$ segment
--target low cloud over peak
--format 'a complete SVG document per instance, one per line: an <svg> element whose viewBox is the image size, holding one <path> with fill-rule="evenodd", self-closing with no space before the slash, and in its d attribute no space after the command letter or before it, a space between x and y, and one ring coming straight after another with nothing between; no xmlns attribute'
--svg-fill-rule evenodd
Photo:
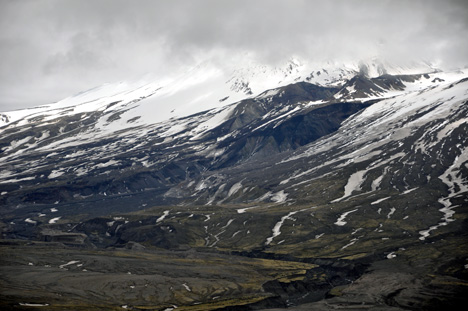
<svg viewBox="0 0 468 311"><path fill-rule="evenodd" d="M463 66L467 64L468 46L466 35L468 28L468 4L464 1L366 1L311 1L295 0L217 1L213 0L135 1L106 0L94 1L78 1L39 0L35 1L4 1L0 3L0 50L2 61L0 68L0 111L10 110L52 102L77 92L106 82L125 79L150 72L166 76L185 66L190 66L204 59L216 58L221 62L239 61L247 54L264 63L279 63L294 56L306 59L362 59L378 56L394 62L418 59L434 60L448 66Z"/></svg>

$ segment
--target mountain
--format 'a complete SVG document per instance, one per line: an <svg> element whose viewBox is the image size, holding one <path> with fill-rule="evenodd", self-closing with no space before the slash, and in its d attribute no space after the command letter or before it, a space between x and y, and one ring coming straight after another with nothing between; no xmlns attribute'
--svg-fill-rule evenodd
<svg viewBox="0 0 468 311"><path fill-rule="evenodd" d="M467 264L468 166L468 75L465 71L444 72L424 63L398 66L375 60L347 64L305 62L294 59L282 66L272 67L254 64L226 72L206 62L173 79L155 80L149 77L134 83L107 84L50 105L0 114L0 203L2 238L2 308L46 307L54 309L100 308L174 310L256 310L270 308L305 310L363 309L370 310L438 310L466 304Z"/></svg>
<svg viewBox="0 0 468 311"><path fill-rule="evenodd" d="M367 97L403 89L402 78L413 82L418 76L383 76L376 79L361 75L356 65L354 71L347 67L343 70L328 64L320 66L321 70L304 73L308 67L293 60L282 69L253 66L257 71L238 69L228 78L208 64L203 64L172 81L150 83L146 82L109 84L74 96L52 105L1 114L6 123L2 128L2 139L0 145L2 157L0 181L8 195L2 198L6 205L29 203L46 203L82 201L84 197L95 197L127 195L147 189L163 191L205 170L230 166L271 154L295 149L336 130L344 119L368 105ZM242 89L237 88L238 84L269 87L246 97ZM350 89L357 87L361 92L348 94ZM37 185L32 192L25 184ZM132 209L125 202L125 210ZM355 100L359 96L365 100Z"/></svg>

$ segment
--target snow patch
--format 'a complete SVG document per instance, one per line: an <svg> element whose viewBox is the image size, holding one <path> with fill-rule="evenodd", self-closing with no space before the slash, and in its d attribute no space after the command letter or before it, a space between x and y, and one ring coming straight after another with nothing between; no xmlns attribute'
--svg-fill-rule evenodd
<svg viewBox="0 0 468 311"><path fill-rule="evenodd" d="M392 197L386 197L381 199L380 199L371 203L371 205L375 205L380 203Z"/></svg>
<svg viewBox="0 0 468 311"><path fill-rule="evenodd" d="M340 201L350 196L354 191L358 191L361 190L361 186L365 179L364 177L367 172L367 170L363 170L352 174L349 178L347 183L344 188L344 195L340 198L331 201L331 203L335 203Z"/></svg>
<svg viewBox="0 0 468 311"><path fill-rule="evenodd" d="M353 239L349 241L351 242L347 244L342 247L341 250L348 248L350 246L355 244L358 240L358 238L353 238Z"/></svg>
<svg viewBox="0 0 468 311"><path fill-rule="evenodd" d="M49 306L49 304L32 303L31 303L19 303L20 306L36 307L40 307Z"/></svg>
<svg viewBox="0 0 468 311"><path fill-rule="evenodd" d="M63 175L66 172L59 170L53 170L48 176L49 179L53 179Z"/></svg>
<svg viewBox="0 0 468 311"><path fill-rule="evenodd" d="M355 209L350 211L349 211L342 214L337 220L334 224L338 226L344 226L347 222L344 221L348 214L352 213L357 211L359 209Z"/></svg>
<svg viewBox="0 0 468 311"><path fill-rule="evenodd" d="M55 217L57 218L53 218L49 220L49 224L54 224L60 219L62 218L60 217Z"/></svg>
<svg viewBox="0 0 468 311"><path fill-rule="evenodd" d="M26 223L35 224L33 225L37 224L37 221L32 220L29 218L25 219L25 221Z"/></svg>
<svg viewBox="0 0 468 311"><path fill-rule="evenodd" d="M227 197L231 197L232 195L236 193L241 189L242 189L242 184L243 183L239 182L237 183L236 183L232 186L228 192L228 193Z"/></svg>
<svg viewBox="0 0 468 311"><path fill-rule="evenodd" d="M271 198L272 201L278 203L282 203L286 201L288 194L282 190L274 194L273 195Z"/></svg>
<svg viewBox="0 0 468 311"><path fill-rule="evenodd" d="M453 164L438 178L448 186L449 190L448 196L440 198L438 201L444 207L438 210L443 214L443 216L438 224L434 225L427 229L419 232L421 236L419 239L423 241L429 236L431 231L436 230L440 227L448 225L451 222L456 221L452 218L455 213L453 209L457 206L453 206L450 199L462 193L468 192L468 182L461 177L463 176L461 173L462 165L468 161L468 148L461 149L461 154L455 158Z"/></svg>
<svg viewBox="0 0 468 311"><path fill-rule="evenodd" d="M168 210L164 211L162 216L159 217L156 221L156 223L162 222L169 214L169 212L171 211Z"/></svg>
<svg viewBox="0 0 468 311"><path fill-rule="evenodd" d="M239 209L237 209L237 213L242 214L246 212L246 211L252 209L260 207L258 206L254 206L252 207L245 208Z"/></svg>
<svg viewBox="0 0 468 311"><path fill-rule="evenodd" d="M397 257L397 255L393 252L389 253L386 257L388 258L386 259L392 259Z"/></svg>
<svg viewBox="0 0 468 311"><path fill-rule="evenodd" d="M396 209L392 207L390 211L387 215L387 219L390 219L391 215L393 215L396 210Z"/></svg>
<svg viewBox="0 0 468 311"><path fill-rule="evenodd" d="M97 164L95 167L99 169L99 168L103 168L114 165L120 164L120 161L110 160L109 161L102 163Z"/></svg>
<svg viewBox="0 0 468 311"><path fill-rule="evenodd" d="M324 235L326 233L320 233L322 234L315 235L315 239L318 239Z"/></svg>
<svg viewBox="0 0 468 311"><path fill-rule="evenodd" d="M418 189L420 187L414 187L416 188L409 189L405 191L402 193L401 194L401 195L405 195L410 193Z"/></svg>
<svg viewBox="0 0 468 311"><path fill-rule="evenodd" d="M225 226L224 226L220 229L224 229L227 228L234 220L235 219L230 219Z"/></svg>
<svg viewBox="0 0 468 311"><path fill-rule="evenodd" d="M273 239L281 234L281 232L280 230L283 224L286 220L295 220L295 219L291 217L293 215L299 212L301 212L306 210L308 209L304 209L302 210L296 211L288 213L285 217L284 215L279 222L277 222L272 230L272 236L268 238L267 239L265 243L266 246L271 244L270 243L274 240Z"/></svg>
<svg viewBox="0 0 468 311"><path fill-rule="evenodd" d="M67 263L59 266L60 269L63 269L67 266L75 264L81 262L79 261L70 261Z"/></svg>

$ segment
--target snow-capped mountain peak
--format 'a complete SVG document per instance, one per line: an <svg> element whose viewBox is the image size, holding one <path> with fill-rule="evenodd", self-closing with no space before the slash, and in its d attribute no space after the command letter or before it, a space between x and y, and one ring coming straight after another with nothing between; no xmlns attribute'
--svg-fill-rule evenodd
<svg viewBox="0 0 468 311"><path fill-rule="evenodd" d="M47 106L1 114L0 159L0 211L4 214L2 235L12 239L33 239L67 243L118 248L137 244L183 250L209 248L211 257L215 248L259 254L287 254L288 258L310 258L320 263L338 260L341 274L344 261L355 268L361 257L364 263L407 257L411 264L415 254L436 242L443 247L450 237L454 254L461 254L458 245L464 239L468 188L467 164L468 160L467 120L468 79L465 71L445 72L385 65L381 62L339 64L334 62L311 63L292 61L282 66L271 67L260 65L228 72L206 62L181 75L163 81L148 77L138 82L107 84ZM464 256L456 255L456 260L442 265L466 271ZM183 283L184 291L197 291L196 286ZM430 266L424 276L438 269ZM321 267L315 274L323 281ZM432 287L432 276L427 283Z"/></svg>

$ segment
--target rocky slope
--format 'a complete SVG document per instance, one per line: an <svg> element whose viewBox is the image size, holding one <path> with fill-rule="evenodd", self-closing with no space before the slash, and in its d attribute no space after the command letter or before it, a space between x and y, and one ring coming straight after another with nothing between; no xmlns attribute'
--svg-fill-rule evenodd
<svg viewBox="0 0 468 311"><path fill-rule="evenodd" d="M293 61L283 69L237 70L234 78L218 81L219 73L209 75L199 68L181 79L190 83L162 83L102 88L66 100L53 106L3 114L0 167L2 248L1 267L2 307L12 309L45 308L52 310L130 309L141 310L254 310L272 308L299 310L438 310L466 303L467 263L468 167L468 80L465 72L405 71L379 63L347 67L314 68ZM199 97L215 85L224 85L225 96L216 89L211 96Z"/></svg>

